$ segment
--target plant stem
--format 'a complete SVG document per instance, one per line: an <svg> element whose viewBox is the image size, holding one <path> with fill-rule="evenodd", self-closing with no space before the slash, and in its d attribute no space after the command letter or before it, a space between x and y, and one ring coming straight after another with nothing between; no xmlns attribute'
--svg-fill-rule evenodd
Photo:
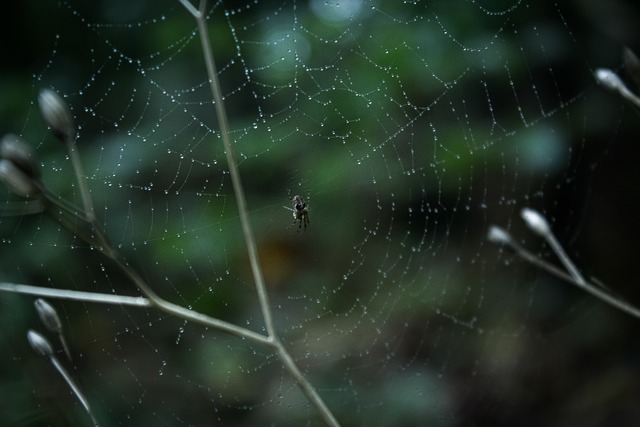
<svg viewBox="0 0 640 427"><path fill-rule="evenodd" d="M201 0L197 14L193 14L198 26L207 73L213 98L221 136L223 143L235 196L244 238L263 316L268 336L273 336L275 332L267 292L259 262L255 240L248 215L246 200L237 163L234 156L228 120L222 96L216 68L209 39L208 29L205 15L207 0ZM187 0L180 0L183 6Z"/></svg>
<svg viewBox="0 0 640 427"><path fill-rule="evenodd" d="M53 298L77 301L92 302L108 304L113 304L142 307L151 307L152 305L148 299L143 297L138 297L90 292L61 289L49 288L4 282L0 282L0 291L37 296L45 298Z"/></svg>
<svg viewBox="0 0 640 427"><path fill-rule="evenodd" d="M63 378L82 405L85 410L91 419L92 423L96 427L99 425L95 416L88 401L76 383L59 361L55 356L52 355L48 357L50 361L54 367Z"/></svg>
<svg viewBox="0 0 640 427"><path fill-rule="evenodd" d="M303 393L316 408L328 426L339 426L338 422L311 384L302 373L287 350L278 338L273 323L271 310L259 260L254 236L249 219L245 196L237 163L234 156L227 114L221 94L220 85L210 42L205 12L207 7L207 0L201 0L197 12L188 0L179 0L184 7L189 11L196 20L201 41L204 58L219 125L237 205L241 224L259 301L263 316L267 333L271 341L271 345L274 349L286 368L294 378Z"/></svg>
<svg viewBox="0 0 640 427"><path fill-rule="evenodd" d="M84 209L87 222L91 222L95 221L95 213L90 193L88 188L86 176L79 156L75 142L72 138L66 141L67 149L75 172Z"/></svg>
<svg viewBox="0 0 640 427"><path fill-rule="evenodd" d="M568 273L561 269L547 262L524 248L511 239L503 242L513 249L517 255L526 261L548 272L565 281L570 283L587 292L604 302L636 318L640 319L640 309L605 291L586 281L579 272L576 274L577 269L574 265L575 270Z"/></svg>
<svg viewBox="0 0 640 427"><path fill-rule="evenodd" d="M534 265L568 282L589 293L604 302L636 318L640 319L640 309L639 309L606 291L602 290L585 280L579 274L580 280L573 276L573 274L569 274L541 259L532 253L521 247L514 247L514 249L520 257Z"/></svg>
<svg viewBox="0 0 640 427"><path fill-rule="evenodd" d="M335 417L311 384L300 370L282 343L276 339L273 344L279 357L283 363L285 367L295 379L303 393L318 410L323 419L328 426L339 427L340 425Z"/></svg>
<svg viewBox="0 0 640 427"><path fill-rule="evenodd" d="M150 300L151 304L160 310L179 317L183 319L215 328L263 344L271 345L271 339L264 335L257 333L245 328L203 314L170 302L159 297L128 263L107 243L108 251L102 251L115 261L118 265L130 278L145 296Z"/></svg>

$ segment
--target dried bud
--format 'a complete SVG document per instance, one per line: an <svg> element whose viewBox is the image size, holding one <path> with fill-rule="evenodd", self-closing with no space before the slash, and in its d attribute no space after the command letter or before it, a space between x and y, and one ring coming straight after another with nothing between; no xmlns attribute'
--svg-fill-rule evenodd
<svg viewBox="0 0 640 427"><path fill-rule="evenodd" d="M33 330L29 330L27 336L29 342L34 351L43 356L47 358L53 356L53 351L51 346L47 340L41 335Z"/></svg>
<svg viewBox="0 0 640 427"><path fill-rule="evenodd" d="M626 71L629 76L633 80L635 84L637 89L640 89L640 59L630 48L626 47L623 52L623 58L625 66Z"/></svg>
<svg viewBox="0 0 640 427"><path fill-rule="evenodd" d="M617 74L615 74L612 70L605 68L596 69L595 76L597 81L608 89L614 91L619 91L626 87Z"/></svg>
<svg viewBox="0 0 640 427"><path fill-rule="evenodd" d="M24 172L28 176L35 179L40 179L40 170L36 158L35 152L31 146L18 136L13 134L6 134L0 143L0 158L6 159L10 161Z"/></svg>
<svg viewBox="0 0 640 427"><path fill-rule="evenodd" d="M640 108L640 97L634 94L614 72L608 69L597 69L595 75L599 83L603 85L608 89L616 92L628 101L635 105L638 108Z"/></svg>
<svg viewBox="0 0 640 427"><path fill-rule="evenodd" d="M526 223L529 228L536 233L542 236L547 236L551 233L550 227L547 221L541 214L534 210L528 208L524 208L521 212L521 217Z"/></svg>
<svg viewBox="0 0 640 427"><path fill-rule="evenodd" d="M59 317L55 309L49 303L42 299L37 299L34 303L37 312L41 320L44 324L49 330L58 334L62 332L62 325Z"/></svg>
<svg viewBox="0 0 640 427"><path fill-rule="evenodd" d="M42 116L49 127L57 138L64 142L74 141L75 136L75 128L73 119L67 104L57 93L49 89L43 89L38 96L38 100Z"/></svg>
<svg viewBox="0 0 640 427"><path fill-rule="evenodd" d="M7 159L0 159L0 181L4 183L9 189L11 191L17 195L23 197L33 196L41 193L41 186L37 180L29 176L13 162Z"/></svg>
<svg viewBox="0 0 640 427"><path fill-rule="evenodd" d="M491 225L487 234L487 239L491 242L499 244L511 244L513 240L509 233L501 227Z"/></svg>

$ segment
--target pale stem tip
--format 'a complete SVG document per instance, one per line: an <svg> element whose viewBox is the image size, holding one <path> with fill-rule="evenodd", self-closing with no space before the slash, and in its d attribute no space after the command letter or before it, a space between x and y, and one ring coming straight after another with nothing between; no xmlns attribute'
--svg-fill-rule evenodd
<svg viewBox="0 0 640 427"><path fill-rule="evenodd" d="M48 358L53 355L53 351L51 346L47 340L41 335L33 330L28 330L27 337L29 342L34 351L39 354L43 356Z"/></svg>
<svg viewBox="0 0 640 427"><path fill-rule="evenodd" d="M493 225L488 229L487 238L490 242L500 244L511 244L512 240L511 235L507 231L500 227Z"/></svg>
<svg viewBox="0 0 640 427"><path fill-rule="evenodd" d="M35 300L34 304L39 317L45 326L51 331L60 334L62 331L62 325L59 317L55 309L48 302L41 298Z"/></svg>
<svg viewBox="0 0 640 427"><path fill-rule="evenodd" d="M74 123L71 113L67 104L62 97L52 90L48 89L42 89L39 94L38 99L40 110L44 120L51 129L55 136L62 141L67 143L74 140L75 136Z"/></svg>
<svg viewBox="0 0 640 427"><path fill-rule="evenodd" d="M3 182L9 189L13 193L21 197L27 197L34 196L40 193L41 189L36 180L28 175L14 163L7 159L0 159L0 182Z"/></svg>
<svg viewBox="0 0 640 427"><path fill-rule="evenodd" d="M546 219L538 212L529 208L524 208L521 212L521 216L529 228L536 233L542 236L547 236L551 233L550 227Z"/></svg>
<svg viewBox="0 0 640 427"><path fill-rule="evenodd" d="M6 134L0 142L0 158L5 159L11 162L25 173L29 177L35 179L40 179L40 174L39 165L36 160L36 155L34 150L28 143L18 136L13 134Z"/></svg>
<svg viewBox="0 0 640 427"><path fill-rule="evenodd" d="M615 91L619 91L621 88L625 88L624 84L617 74L611 70L606 68L598 68L595 72L595 76L597 81L608 89Z"/></svg>

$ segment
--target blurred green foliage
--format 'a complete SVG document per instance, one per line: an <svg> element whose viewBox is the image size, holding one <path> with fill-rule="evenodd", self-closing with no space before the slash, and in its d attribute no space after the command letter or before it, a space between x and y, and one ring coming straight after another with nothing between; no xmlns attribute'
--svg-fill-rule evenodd
<svg viewBox="0 0 640 427"><path fill-rule="evenodd" d="M527 205L544 211L579 266L631 300L640 301L634 282L638 244L633 235L638 215L638 115L616 97L596 87L591 71L599 66L620 67L622 46L638 47L638 7L632 2L494 2L491 9L476 2L369 2L347 20L321 15L322 2L273 4L259 1L240 5L214 3L209 19L215 55L277 326L298 363L344 425L632 425L638 418L636 377L640 368L635 321L518 261L483 240L489 224L502 224L544 256L550 255L519 221L518 210ZM6 5L0 80L0 133L17 132L36 146L48 187L79 204L69 160L40 119L35 101L40 87L52 87L67 97L79 127L78 143L99 215L115 245L160 294L170 300L256 330L263 330L194 23L176 1L14 2ZM57 301L74 355L74 371L105 425L317 425L320 420L268 349L149 311ZM135 295L137 291L112 264L44 216L0 217L0 281ZM29 298L3 294L0 298L0 342L5 349L0 364L0 417L9 425L82 425L87 420L64 385L26 345L26 329L39 327ZM309 203L311 225L299 234L286 207L297 193Z"/></svg>

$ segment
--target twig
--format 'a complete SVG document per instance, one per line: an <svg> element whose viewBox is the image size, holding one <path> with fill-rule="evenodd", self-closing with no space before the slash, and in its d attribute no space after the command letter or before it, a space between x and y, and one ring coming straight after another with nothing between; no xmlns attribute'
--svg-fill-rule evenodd
<svg viewBox="0 0 640 427"><path fill-rule="evenodd" d="M52 298L95 303L124 305L145 308L156 307L172 315L229 333L262 344L273 345L268 337L234 324L196 312L160 299L162 302L160 307L147 298L121 295L48 288L4 282L0 282L0 291L36 296L46 298Z"/></svg>
<svg viewBox="0 0 640 427"><path fill-rule="evenodd" d="M88 400L87 400L79 387L67 371L54 354L51 346L45 338L37 332L30 330L27 334L27 338L34 351L46 358L51 362L54 367L62 377L80 402L92 421L94 427L98 427L99 425Z"/></svg>
<svg viewBox="0 0 640 427"><path fill-rule="evenodd" d="M577 268L566 253L553 233L546 219L539 213L531 209L526 208L521 210L521 216L529 228L537 234L544 238L575 282L581 287L585 287L586 281Z"/></svg>
<svg viewBox="0 0 640 427"><path fill-rule="evenodd" d="M491 226L488 231L487 238L491 242L504 245L509 247L520 257L524 260L587 292L610 305L636 318L640 319L640 310L636 307L586 281L578 271L552 234L554 240L561 252L556 251L556 254L561 253L565 258L563 262L571 266L569 274L555 266L543 260L539 257L524 248L515 241L508 232L501 228L496 226ZM541 229L535 224L537 220L534 220L532 227L528 220L528 225L537 232L549 227L542 226ZM531 219L528 213L522 216L527 216ZM528 210L538 215L535 211Z"/></svg>
<svg viewBox="0 0 640 427"><path fill-rule="evenodd" d="M274 335L274 329L270 307L261 268L258 258L254 234L249 220L245 194L234 153L226 110L221 94L220 86L211 46L205 14L207 5L207 0L201 0L197 13L186 0L179 0L194 17L197 23L206 67L220 131L237 205L240 220L251 267L268 336Z"/></svg>
<svg viewBox="0 0 640 427"><path fill-rule="evenodd" d="M119 295L79 291L38 287L29 285L0 282L0 291L36 296L46 298L66 299L66 300L113 304L142 307L152 307L151 303L147 298Z"/></svg>
<svg viewBox="0 0 640 427"><path fill-rule="evenodd" d="M608 89L619 94L623 98L633 104L636 108L640 108L640 98L629 89L620 78L620 77L611 70L606 68L598 68L595 72L595 77L598 82Z"/></svg>
<svg viewBox="0 0 640 427"><path fill-rule="evenodd" d="M267 293L258 257L254 235L249 219L245 196L238 167L234 157L229 124L224 103L221 94L220 86L211 47L206 18L207 0L200 0L198 11L186 0L178 0L196 20L201 41L203 54L214 102L217 117L231 178L246 246L266 329L272 344L285 367L292 375L307 398L317 409L327 425L332 426L339 426L338 422L314 388L301 372L288 352L279 340L273 324L272 315Z"/></svg>

